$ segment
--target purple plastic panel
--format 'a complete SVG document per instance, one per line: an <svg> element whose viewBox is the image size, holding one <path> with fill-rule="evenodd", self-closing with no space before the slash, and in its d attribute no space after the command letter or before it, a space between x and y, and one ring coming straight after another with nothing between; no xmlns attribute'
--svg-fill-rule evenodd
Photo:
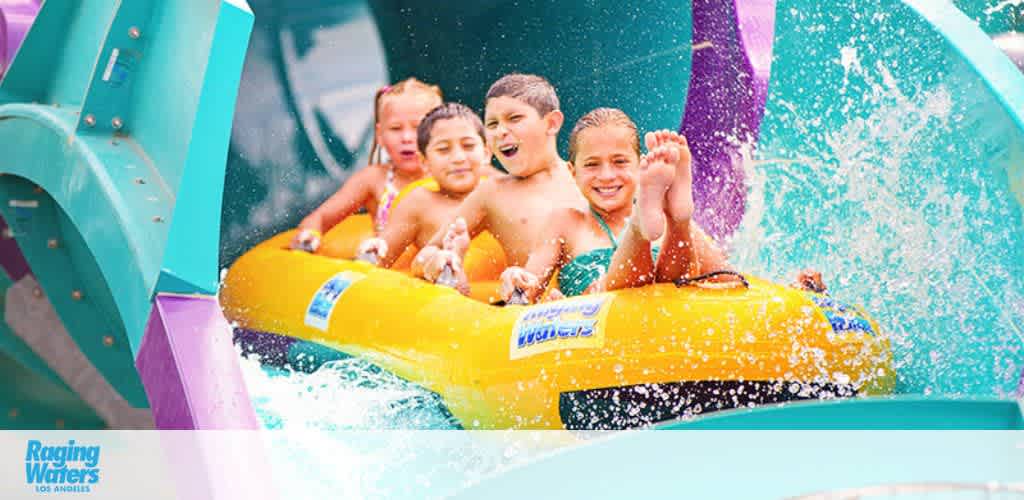
<svg viewBox="0 0 1024 500"><path fill-rule="evenodd" d="M39 11L41 0L0 0L0 78L12 60L18 48Z"/></svg>
<svg viewBox="0 0 1024 500"><path fill-rule="evenodd" d="M7 273L13 282L17 282L30 272L30 268L14 238L7 235L8 227L4 219L0 216L0 264Z"/></svg>
<svg viewBox="0 0 1024 500"><path fill-rule="evenodd" d="M757 139L766 101L774 35L775 0L692 0L694 54L688 95L680 132L686 136L694 156L694 195L696 207L695 220L718 241L735 232L744 214L746 190L742 168L739 162L740 144L754 144Z"/></svg>
<svg viewBox="0 0 1024 500"><path fill-rule="evenodd" d="M232 340L231 329L223 316L216 298L208 296L189 296L160 294L156 297L136 360L136 366L146 391L157 428L198 430L213 429L260 429L259 423L249 397Z"/></svg>

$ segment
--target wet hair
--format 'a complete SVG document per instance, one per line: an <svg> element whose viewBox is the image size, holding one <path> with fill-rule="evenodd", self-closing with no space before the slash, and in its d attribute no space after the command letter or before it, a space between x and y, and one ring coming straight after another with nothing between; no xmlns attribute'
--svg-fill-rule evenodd
<svg viewBox="0 0 1024 500"><path fill-rule="evenodd" d="M535 109L541 117L553 111L560 109L560 104L555 89L547 80L542 77L534 75L513 73L504 76L499 79L489 88L485 100L501 97L511 97L522 101Z"/></svg>
<svg viewBox="0 0 1024 500"><path fill-rule="evenodd" d="M443 99L442 91L438 86L425 83L419 80L414 77L410 77L394 84L382 87L376 92L374 104L374 126L379 123L383 102L388 98L406 94L417 93L423 94L429 96L435 96L440 103ZM379 143L375 132L370 151L369 160L370 165L381 163L381 147Z"/></svg>
<svg viewBox="0 0 1024 500"><path fill-rule="evenodd" d="M585 130L596 127L611 126L620 126L628 129L632 132L631 137L632 146L637 155L640 156L640 143L637 125L620 109L603 107L592 110L581 117L576 123L570 135L569 142L569 162L575 164L575 158L578 151L578 136Z"/></svg>
<svg viewBox="0 0 1024 500"><path fill-rule="evenodd" d="M417 145L420 152L425 155L432 133L434 125L441 120L461 118L469 121L482 140L485 142L483 125L478 115L471 109L463 104L452 102L448 102L432 109L423 119L419 125L417 131Z"/></svg>

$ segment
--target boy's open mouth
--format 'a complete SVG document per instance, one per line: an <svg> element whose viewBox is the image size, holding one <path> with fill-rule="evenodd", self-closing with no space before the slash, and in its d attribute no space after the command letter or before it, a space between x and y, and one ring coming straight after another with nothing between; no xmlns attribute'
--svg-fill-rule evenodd
<svg viewBox="0 0 1024 500"><path fill-rule="evenodd" d="M499 151L504 157L509 158L515 156L518 151L519 147L518 145L505 145L500 147L499 146Z"/></svg>
<svg viewBox="0 0 1024 500"><path fill-rule="evenodd" d="M416 157L416 152L414 151L408 150L404 150L399 152L400 159L401 158L405 160L409 160L412 159Z"/></svg>

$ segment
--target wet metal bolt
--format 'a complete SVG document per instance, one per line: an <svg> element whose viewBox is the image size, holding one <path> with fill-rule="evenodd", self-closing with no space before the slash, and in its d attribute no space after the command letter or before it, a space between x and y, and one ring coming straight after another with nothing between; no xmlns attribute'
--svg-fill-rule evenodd
<svg viewBox="0 0 1024 500"><path fill-rule="evenodd" d="M13 231L9 228L5 228L2 232L2 237L6 239L10 239L14 238L14 236Z"/></svg>
<svg viewBox="0 0 1024 500"><path fill-rule="evenodd" d="M8 415L11 419L17 418L20 412L19 412L18 408L13 408L9 410Z"/></svg>
<svg viewBox="0 0 1024 500"><path fill-rule="evenodd" d="M143 178L139 177L138 177L134 179L134 181L135 183L140 185L145 184L145 180Z"/></svg>
<svg viewBox="0 0 1024 500"><path fill-rule="evenodd" d="M51 238L52 239L48 239L47 244L48 248L53 249L54 249L58 248L59 244L57 239Z"/></svg>
<svg viewBox="0 0 1024 500"><path fill-rule="evenodd" d="M95 125L96 121L94 115L90 114L87 114L84 118L84 122L87 126L92 127Z"/></svg>
<svg viewBox="0 0 1024 500"><path fill-rule="evenodd" d="M121 129L123 125L123 120L119 117L115 117L111 120L111 124L114 129L117 130Z"/></svg>
<svg viewBox="0 0 1024 500"><path fill-rule="evenodd" d="M32 293L34 297L38 298L42 297L43 294L41 289L39 288L34 288Z"/></svg>
<svg viewBox="0 0 1024 500"><path fill-rule="evenodd" d="M129 29L128 33L131 39L137 39L139 38L141 34L139 28L133 26Z"/></svg>
<svg viewBox="0 0 1024 500"><path fill-rule="evenodd" d="M151 219L156 223L160 223L164 221L163 217L159 216L155 216Z"/></svg>
<svg viewBox="0 0 1024 500"><path fill-rule="evenodd" d="M83 297L83 295L81 291L77 290L73 290L71 294L72 299L76 301L80 301Z"/></svg>
<svg viewBox="0 0 1024 500"><path fill-rule="evenodd" d="M65 421L62 419L57 419L55 422L55 427L58 429L63 429L65 426Z"/></svg>
<svg viewBox="0 0 1024 500"><path fill-rule="evenodd" d="M107 335L105 336L104 336L102 340L104 345L108 347L109 347L113 346L114 342L113 336Z"/></svg>

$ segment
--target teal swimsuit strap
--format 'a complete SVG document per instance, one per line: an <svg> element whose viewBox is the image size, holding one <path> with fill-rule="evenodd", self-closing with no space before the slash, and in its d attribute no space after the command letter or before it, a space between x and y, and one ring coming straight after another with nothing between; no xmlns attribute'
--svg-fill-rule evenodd
<svg viewBox="0 0 1024 500"><path fill-rule="evenodd" d="M595 217L600 225L606 233L611 241L613 250L617 248L618 245L617 240L612 230L607 224L599 213L591 206L590 209L591 212Z"/></svg>

